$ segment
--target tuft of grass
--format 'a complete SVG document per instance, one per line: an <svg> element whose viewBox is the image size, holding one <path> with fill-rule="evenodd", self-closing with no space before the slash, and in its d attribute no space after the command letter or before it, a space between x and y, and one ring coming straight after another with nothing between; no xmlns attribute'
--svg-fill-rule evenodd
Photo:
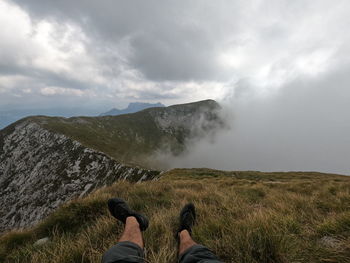
<svg viewBox="0 0 350 263"><path fill-rule="evenodd" d="M318 226L317 230L319 234L323 236L330 235L337 235L350 236L350 211L349 211L334 216L329 218L327 218Z"/></svg>
<svg viewBox="0 0 350 263"><path fill-rule="evenodd" d="M257 203L262 200L265 196L266 194L264 190L260 188L252 187L250 188L243 188L241 193L245 199L249 202L253 203Z"/></svg>
<svg viewBox="0 0 350 263"><path fill-rule="evenodd" d="M146 246L146 258L148 262L176 262L177 254L177 245L174 234L178 226L178 214L183 205L188 202L193 202L196 206L198 217L197 223L193 230L193 237L195 241L209 247L225 262L266 263L309 262L350 262L350 177L312 173L300 173L227 172L205 169L177 169L166 172L158 181L135 183L120 181L109 187L102 188L81 199L77 199L64 205L34 228L18 232L10 232L0 237L0 261L28 263L41 262L100 262L103 253L117 242L124 227L108 214L106 202L111 196L126 199L132 208L145 214L150 220L149 229L143 233ZM40 248L32 246L36 239L50 236L50 243Z"/></svg>
<svg viewBox="0 0 350 263"><path fill-rule="evenodd" d="M92 221L97 217L105 214L104 208L105 206L105 201L97 200L87 200L89 201L82 202L74 201L69 203L61 208L57 214L57 212L52 214L38 226L35 230L36 236L50 236L54 231L63 233L68 232L74 233L84 226L86 224L88 224Z"/></svg>
<svg viewBox="0 0 350 263"><path fill-rule="evenodd" d="M33 237L31 233L32 232L24 231L13 231L11 232L6 234L2 236L1 236L0 257L0 262L4 262L7 257L7 252L16 250L16 249L24 246L28 243L33 241Z"/></svg>

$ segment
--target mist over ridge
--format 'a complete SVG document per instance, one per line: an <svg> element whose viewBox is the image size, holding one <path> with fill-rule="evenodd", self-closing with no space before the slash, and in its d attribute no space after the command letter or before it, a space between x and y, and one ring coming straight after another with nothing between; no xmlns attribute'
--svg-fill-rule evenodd
<svg viewBox="0 0 350 263"><path fill-rule="evenodd" d="M336 71L325 75L319 79L310 78L296 79L272 93L264 96L255 94L252 85L250 93L248 88L243 94L233 93L219 101L223 109L223 115L230 127L199 141L193 141L187 153L181 156L157 156L171 167L207 167L216 169L237 170L286 171L316 171L345 174L350 175L349 159L350 155L350 117L347 104L350 100L350 91L347 84L350 80L348 71Z"/></svg>

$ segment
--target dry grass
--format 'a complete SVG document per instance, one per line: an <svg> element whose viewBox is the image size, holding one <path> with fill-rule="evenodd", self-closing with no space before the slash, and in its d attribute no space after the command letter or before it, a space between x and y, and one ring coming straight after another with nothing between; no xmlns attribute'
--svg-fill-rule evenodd
<svg viewBox="0 0 350 263"><path fill-rule="evenodd" d="M132 207L146 214L152 222L145 234L147 261L152 262L176 262L177 246L173 237L177 224L178 212L186 202L191 201L195 203L198 213L198 221L193 234L195 240L211 248L224 262L350 262L350 177L312 173L285 173L225 172L202 169L179 169L168 172L158 182L146 182L139 184L133 184L126 182L119 182L112 186L98 190L86 198L73 201L64 206L35 228L22 232L11 232L0 238L0 261L11 262L100 262L102 254L117 241L123 227L109 215L105 204L108 198L117 196L126 199ZM51 242L39 248L33 246L34 240L50 235Z"/></svg>

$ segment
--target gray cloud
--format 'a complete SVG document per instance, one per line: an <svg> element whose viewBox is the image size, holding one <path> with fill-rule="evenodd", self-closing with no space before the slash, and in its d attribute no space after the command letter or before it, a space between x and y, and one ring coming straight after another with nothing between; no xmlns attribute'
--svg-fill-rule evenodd
<svg viewBox="0 0 350 263"><path fill-rule="evenodd" d="M214 141L210 138L190 146L190 150L186 155L178 157L168 156L159 157L161 161L167 163L168 167L207 167L230 170L294 171L320 171L350 175L349 157L350 153L350 119L349 110L350 92L349 88L350 76L350 67L337 68L318 79L310 78L302 78L296 79L269 97L263 98L252 95L247 97L243 95L237 97L233 96L222 102L225 107L233 116L229 121L232 128L228 131L223 131Z"/></svg>
<svg viewBox="0 0 350 263"><path fill-rule="evenodd" d="M135 100L172 104L210 98L225 101L235 117L232 121L232 131L219 137L216 144L204 143L194 147L187 160L179 160L178 164L193 166L209 165L216 168L273 170L280 169L304 169L347 172L348 168L345 159L349 156L348 125L349 100L350 38L348 31L350 5L347 0L332 1L328 0L312 1L291 1L287 0L257 1L204 0L186 1L105 0L101 1L5 0L0 3L0 21L3 25L0 31L0 109L29 108L39 105L43 107L75 106L83 108L93 104L97 108L105 105L116 106ZM202 156L204 151L213 155Z"/></svg>
<svg viewBox="0 0 350 263"><path fill-rule="evenodd" d="M77 80L73 78L69 75L67 75L60 73L56 73L48 70L40 69L36 69L32 67L25 67L18 65L0 65L0 74L4 76L20 75L26 77L34 79L40 82L42 86L49 86L68 87L72 89L87 89L91 87L91 83Z"/></svg>
<svg viewBox="0 0 350 263"><path fill-rule="evenodd" d="M132 66L138 69L149 79L159 81L166 80L175 81L204 80L217 79L223 69L215 61L215 53L210 38L198 29L194 28L181 29L181 32L172 31L170 35L165 35L161 36L158 32L151 34L143 35L135 37L131 40L132 52L129 62Z"/></svg>
<svg viewBox="0 0 350 263"><path fill-rule="evenodd" d="M208 1L192 3L181 1L176 2L170 1L104 1L100 2L88 1L29 1L23 2L15 1L29 10L34 18L39 17L61 21L63 16L66 20L80 25L89 36L101 43L114 46L116 42L129 39L130 49L130 54L125 54L125 58L132 68L136 69L148 79L158 81L172 81L207 80L220 79L228 74L216 59L218 55L218 40L228 33L222 30L228 26L218 16L222 8L208 9L213 7ZM230 15L234 16L234 5L230 4L232 8Z"/></svg>
<svg viewBox="0 0 350 263"><path fill-rule="evenodd" d="M89 40L85 45L91 56L98 60L98 65L104 65L102 75L116 68L123 67L117 70L132 70L142 78L155 82L170 81L179 82L194 81L201 82L206 81L227 82L234 78L244 78L259 74L259 70L271 63L279 67L281 60L292 60L289 72L293 70L295 59L312 50L327 49L332 39L339 29L337 25L343 23L343 16L326 11L331 7L339 13L349 6L342 0L335 5L325 0L315 7L311 1L302 2L274 1L268 4L245 1L219 1L215 4L211 1L121 1L106 0L102 1L56 1L32 0L24 1L12 0L27 10L34 21L42 20L71 23L80 27ZM340 20L333 23L326 23L327 19L336 19ZM117 52L120 59L112 60ZM271 71L279 70L271 66ZM318 15L324 15L324 20ZM323 36L325 30L328 36ZM339 35L333 41L339 40Z"/></svg>

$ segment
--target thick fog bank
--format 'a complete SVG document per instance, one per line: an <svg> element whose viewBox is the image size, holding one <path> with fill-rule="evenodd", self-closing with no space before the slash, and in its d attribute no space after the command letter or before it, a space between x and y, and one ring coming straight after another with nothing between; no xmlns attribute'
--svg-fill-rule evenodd
<svg viewBox="0 0 350 263"><path fill-rule="evenodd" d="M179 157L165 158L169 167L205 167L229 170L293 171L315 171L337 173L350 175L350 90L348 85L350 78L350 72L339 70L317 79L310 78L296 79L278 90L265 94L256 95L254 88L244 88L244 92L237 93L240 87L236 87L236 92L222 101L227 121L230 123L231 129L219 132L216 136L199 142L193 142L189 144L189 152Z"/></svg>

